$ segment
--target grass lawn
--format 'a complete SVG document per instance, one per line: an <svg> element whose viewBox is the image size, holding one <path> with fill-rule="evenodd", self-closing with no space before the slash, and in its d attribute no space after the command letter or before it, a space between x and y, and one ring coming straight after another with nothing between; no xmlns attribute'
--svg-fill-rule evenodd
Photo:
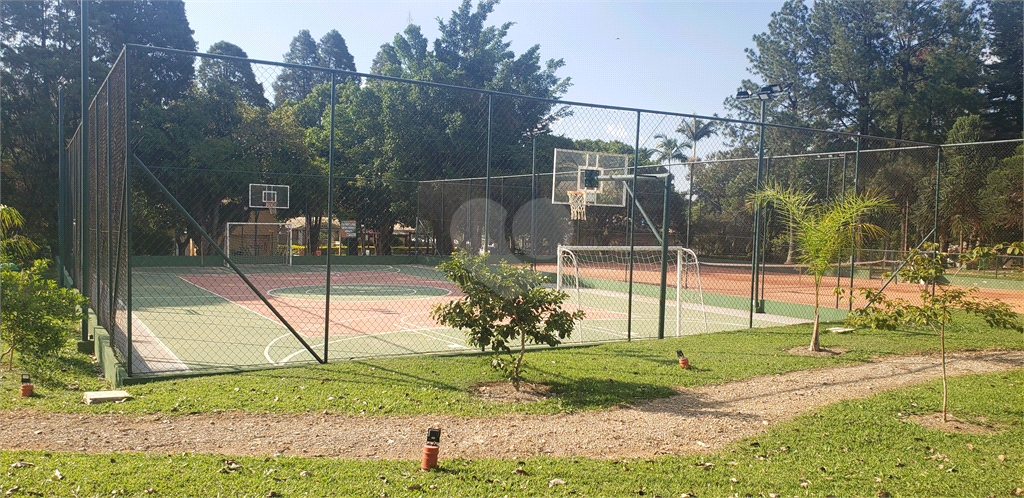
<svg viewBox="0 0 1024 498"><path fill-rule="evenodd" d="M201 454L162 455L127 453L104 455L50 452L0 451L4 490L11 496L206 496L210 495L309 496L683 496L796 496L1009 496L1024 486L1022 371L960 377L950 384L950 412L963 419L991 427L987 434L961 434L922 428L905 418L934 412L941 404L941 384L937 381L832 405L769 428L767 433L743 440L716 454L608 461L583 458L540 457L517 460L443 460L437 472L418 472L419 461L362 461L302 457L234 458ZM81 403L81 391L102 388L86 358L77 356L59 365L47 382L36 381L36 398L17 399L19 372L4 372L0 385L4 410L30 409L79 413L178 414L233 410L256 412L304 412L313 410L347 414L384 415L446 414L488 416L511 412L547 414L599 409L673 394L672 386L699 386L762 375L860 362L879 356L937 351L938 339L931 331L858 331L853 334L823 334L822 347L846 349L843 355L823 358L790 355L785 350L809 343L810 325L803 325L589 347L536 350L527 355L526 381L551 384L560 396L532 404L487 403L467 393L474 383L501 379L488 366L489 356L424 357L367 361L159 381L127 388L135 398L124 403L88 406ZM948 350L1021 349L1022 331L990 329L981 322L965 319L966 326L946 332ZM685 351L695 369L683 372L676 361L675 349Z"/></svg>
<svg viewBox="0 0 1024 498"><path fill-rule="evenodd" d="M753 329L677 338L572 348L540 349L527 353L524 380L551 385L559 395L533 404L488 403L469 393L475 383L502 380L501 374L489 368L490 355L432 356L350 362L158 381L126 388L135 399L121 404L83 405L81 391L103 389L103 382L97 379L87 357L78 355L53 370L53 381L36 381L34 398L19 399L20 379L18 372L4 372L0 384L4 409L94 413L118 412L128 414L164 413L169 415L231 410L258 412L323 412L356 415L399 415L442 414L486 416L515 412L548 414L600 409L674 394L673 386L693 387L764 375L868 361L871 357L938 351L938 338L932 331L893 331L860 330L852 334L822 334L822 348L844 348L847 353L832 357L797 356L784 352L793 347L806 347L810 340L810 324L764 329ZM990 329L982 321L967 317L962 321L966 326L947 331L948 350L1021 349L1021 330ZM679 369L675 350L684 350L694 368L689 372Z"/></svg>
<svg viewBox="0 0 1024 498"><path fill-rule="evenodd" d="M418 461L360 461L299 457L232 458L208 455L153 455L130 453L102 455L9 451L0 452L0 464L6 473L3 488L19 488L9 495L108 496L435 496L693 496L1013 496L1024 475L1021 387L1024 377L1020 371L962 377L950 384L952 409L960 418L983 422L993 429L988 434L968 435L926 429L903 420L909 415L929 413L940 403L941 384L937 381L884 393L865 399L838 403L770 428L766 434L744 440L717 454L606 461L581 458L530 458L518 460L443 460L435 472L419 472ZM32 463L22 467L11 467L17 462Z"/></svg>

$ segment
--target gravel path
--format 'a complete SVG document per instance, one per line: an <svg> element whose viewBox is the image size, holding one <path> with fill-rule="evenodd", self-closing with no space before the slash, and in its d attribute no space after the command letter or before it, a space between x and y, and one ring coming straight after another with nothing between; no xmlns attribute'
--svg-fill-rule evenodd
<svg viewBox="0 0 1024 498"><path fill-rule="evenodd" d="M135 416L54 414L25 411L0 411L0 448L102 453L128 451L175 454L185 452L262 456L276 455L321 456L356 459L419 459L426 427L442 427L442 458L491 458L510 459L538 455L614 458L713 452L732 442L764 431L767 426L839 400L868 397L876 393L937 378L942 374L938 355L889 358L865 364L788 373L693 389L681 389L676 396L607 410L555 415L508 415L486 418L446 416L366 417L314 414L256 414L233 412L166 417L162 415ZM955 375L1022 369L1023 352L973 352L948 356L948 374Z"/></svg>

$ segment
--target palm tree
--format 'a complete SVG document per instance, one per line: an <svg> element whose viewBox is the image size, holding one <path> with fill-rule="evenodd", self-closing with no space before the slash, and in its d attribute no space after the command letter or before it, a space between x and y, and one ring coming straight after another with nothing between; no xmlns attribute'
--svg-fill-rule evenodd
<svg viewBox="0 0 1024 498"><path fill-rule="evenodd" d="M752 194L755 205L772 204L794 231L796 244L799 253L798 261L808 267L807 271L813 275L815 295L814 306L814 322L810 351L820 351L819 338L819 292L823 277L835 269L832 262L848 258L854 247L867 237L882 237L886 232L882 228L862 220L865 215L878 211L890 210L895 207L888 199L866 192L858 196L851 193L837 197L824 204L812 204L813 194L791 188L783 190L780 185L773 183L759 193Z"/></svg>
<svg viewBox="0 0 1024 498"><path fill-rule="evenodd" d="M17 233L24 226L24 218L15 208L0 204L0 263L19 263L24 264L29 263L32 253L39 248L33 241L24 236Z"/></svg>
<svg viewBox="0 0 1024 498"><path fill-rule="evenodd" d="M654 158L658 163L670 163L674 160L679 161L686 161L687 157L682 151L683 147L690 146L685 142L681 143L676 139L667 137L665 134L657 134L653 137L658 140L656 148L653 152Z"/></svg>
<svg viewBox="0 0 1024 498"><path fill-rule="evenodd" d="M700 159L697 155L696 148L698 141L711 136L717 134L716 127L717 123L713 121L700 121L695 116L691 122L685 120L677 127L676 131L681 134L689 141L692 153L690 159L691 163L689 167L687 214L686 247L690 247L690 228L692 211L693 175L694 166L692 163Z"/></svg>

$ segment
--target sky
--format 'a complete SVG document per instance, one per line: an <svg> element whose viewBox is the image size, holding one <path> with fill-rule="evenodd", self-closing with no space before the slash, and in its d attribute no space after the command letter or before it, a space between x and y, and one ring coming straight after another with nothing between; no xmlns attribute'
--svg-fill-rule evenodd
<svg viewBox="0 0 1024 498"><path fill-rule="evenodd" d="M556 73L573 81L563 100L672 112L726 115L721 103L728 95L734 95L743 79L752 79L744 49L754 47L752 36L766 31L772 13L782 8L783 0L690 1L644 0L597 1L591 0L503 0L488 18L488 25L514 22L506 39L512 42L511 50L518 55L538 43L542 60L564 58L565 66ZM281 61L293 37L304 28L317 40L333 28L344 37L359 72L367 72L381 45L390 42L411 23L419 25L430 44L438 37L437 18L447 20L460 5L460 0L185 0L187 15L201 52L222 39L239 46L253 59Z"/></svg>

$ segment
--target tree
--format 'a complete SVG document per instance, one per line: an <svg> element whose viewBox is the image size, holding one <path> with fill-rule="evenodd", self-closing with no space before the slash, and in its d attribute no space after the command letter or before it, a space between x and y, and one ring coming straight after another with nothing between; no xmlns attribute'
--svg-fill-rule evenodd
<svg viewBox="0 0 1024 498"><path fill-rule="evenodd" d="M889 300L882 291L867 289L861 291L869 304L863 308L855 311L848 316L847 323L852 326L868 326L872 328L891 330L901 326L918 327L928 327L937 333L940 341L943 392L941 409L943 422L947 422L947 399L948 395L946 369L945 333L948 326L954 324L955 312L974 315L982 318L990 327L1011 328L1019 327L1018 316L1007 303L974 297L975 290L953 287L945 276L944 262L950 261L950 255L936 250L937 246L928 243L924 248L911 250L905 264L897 273L901 280L920 284L920 305L898 298ZM960 255L958 268L953 277L970 263L987 256L992 256L1005 247L998 245L994 247L980 248ZM1019 246L1011 249L1019 252Z"/></svg>
<svg viewBox="0 0 1024 498"><path fill-rule="evenodd" d="M323 79L314 70L293 68L283 68L273 86L275 93L275 104L279 105L289 100L294 101L300 101L313 92L313 88ZM316 43L307 29L303 29L292 39L289 49L283 56L284 62L306 66L320 66L320 60Z"/></svg>
<svg viewBox="0 0 1024 498"><path fill-rule="evenodd" d="M471 92L459 92L382 80L369 80L365 86L380 99L382 112L378 117L381 132L374 143L377 153L375 162L361 164L367 178L386 177L397 187L398 182L483 176L487 162L487 118L490 108L493 140L491 144L491 173L496 176L529 172L532 137L548 135L550 123L566 111L550 102L502 98ZM555 72L565 64L561 59L540 63L539 45L532 47L517 58L505 38L511 25L487 26L486 19L498 2L494 0L480 1L474 10L471 0L464 0L448 20L438 20L440 37L431 45L417 25L410 25L390 43L382 46L370 68L375 74L456 85L550 99L558 99L569 86L569 78L559 78ZM396 188L393 192L378 196L379 202L387 202L397 217L372 228L382 233L389 232L397 219L411 225L416 214L404 206L411 206L405 194ZM450 219L440 217L441 210L434 210L438 215L425 221L434 229L441 253L451 253Z"/></svg>
<svg viewBox="0 0 1024 498"><path fill-rule="evenodd" d="M562 309L561 304L569 296L565 292L543 287L549 278L525 266L511 265L504 261L493 267L488 265L486 255L471 257L463 251L437 266L447 278L456 284L465 294L463 298L440 304L431 311L431 316L440 324L466 330L470 344L491 349L496 355L493 366L506 371L516 390L520 388L522 364L527 344L545 344L553 348L570 337L575 321L585 318L582 310L571 312ZM518 342L518 353L510 370L500 354L513 355L511 346Z"/></svg>
<svg viewBox="0 0 1024 498"><path fill-rule="evenodd" d="M1018 145L1013 156L1003 159L994 170L990 172L986 178L985 185L978 195L980 210L984 220L983 224L991 232L990 236L992 240L1001 241L1016 240L1020 235L1021 221L1024 217L1024 178L1021 173L1021 166L1024 161L1024 146Z"/></svg>
<svg viewBox="0 0 1024 498"><path fill-rule="evenodd" d="M978 114L985 103L982 95L984 39L982 29L982 12L978 3L937 0L915 0L906 2L829 0L816 2L808 9L801 0L789 0L772 18L768 32L755 36L756 49L747 52L753 71L767 81L788 81L794 83L794 92L786 106L795 113L792 117L812 126L879 136L935 142L941 139L957 117L966 113Z"/></svg>
<svg viewBox="0 0 1024 498"><path fill-rule="evenodd" d="M657 134L653 137L658 140L656 148L653 152L653 159L659 163L671 163L673 160L678 161L685 161L689 158L681 151L683 147L692 145L686 142L681 143L676 139L670 138L664 134Z"/></svg>
<svg viewBox="0 0 1024 498"><path fill-rule="evenodd" d="M187 97L165 105L145 105L141 107L140 120L151 125L143 127L138 136L145 145L137 150L138 155L208 234L216 240L221 238L227 221L245 221L248 217L248 183L272 183L267 180L272 174L277 179L273 183L285 183L280 175L308 175L313 169L312 158L306 142L305 130L300 126L293 107L285 106L271 110L262 94L262 86L256 82L248 62L209 59L201 63L199 80ZM203 254L212 254L205 240L178 217L179 221L150 223L154 225L172 226L179 231L168 238L179 239L188 231L188 238L201 247ZM239 57L245 53L229 43L219 43L213 47ZM136 214L165 214L156 210L143 210Z"/></svg>
<svg viewBox="0 0 1024 498"><path fill-rule="evenodd" d="M0 264L23 265L31 261L31 256L39 247L31 239L19 233L24 225L24 219L18 211L12 207L0 204Z"/></svg>
<svg viewBox="0 0 1024 498"><path fill-rule="evenodd" d="M354 61L354 57L350 54L345 41L341 34L336 30L331 30L321 38L317 48L319 61L320 65L328 68L345 70L354 72L357 70ZM352 75L335 78L338 83L346 81L359 82L359 77ZM329 82L328 77L325 82Z"/></svg>
<svg viewBox="0 0 1024 498"><path fill-rule="evenodd" d="M54 188L58 172L58 144L58 126L66 127L68 139L79 121L80 97L80 2L51 0L0 1L0 61L0 100L4 101L0 109L0 171L5 203L18 208L26 220L26 233L47 251L57 247L58 189ZM196 46L181 0L160 1L146 0L129 2L90 2L90 84L95 89L106 76L109 68L127 42L194 51ZM194 74L191 57L169 56L159 57L148 55L133 59L132 101L174 99L188 90ZM58 124L57 101L58 89L63 83L65 90L65 121Z"/></svg>
<svg viewBox="0 0 1024 498"><path fill-rule="evenodd" d="M269 107L269 102L265 96L263 85L256 80L251 64L244 62L207 58L203 58L199 64L198 84L208 92L226 96L231 93L253 107ZM248 58L247 53L237 45L224 41L219 41L211 46L206 53L218 55L224 55L242 58Z"/></svg>
<svg viewBox="0 0 1024 498"><path fill-rule="evenodd" d="M0 355L0 364L5 355L10 355L8 370L12 369L15 352L19 353L25 363L38 363L45 360L66 345L69 334L81 323L84 316L81 310L86 306L87 300L74 289L61 288L55 281L42 278L42 274L48 266L48 260L36 260L32 267L20 271L0 270L0 299L4 303L0 312L0 338L9 348Z"/></svg>
<svg viewBox="0 0 1024 498"><path fill-rule="evenodd" d="M1024 30L1021 20L1024 15L1024 4L1016 1L1000 1L988 0L984 3L987 8L986 28L990 34L989 43L990 51L986 66L988 76L985 86L985 92L991 112L985 113L987 133L995 139L1013 139L1021 137L1024 96L1024 80L1022 80L1022 64L1024 64Z"/></svg>
<svg viewBox="0 0 1024 498"><path fill-rule="evenodd" d="M699 141L717 134L717 123L713 121L702 121L695 117L690 121L684 119L676 129L678 133L682 134L691 147L691 153L689 159L690 163L688 169L686 238L685 243L686 247L690 247L691 242L690 229L692 214L694 169L695 165L694 163L701 160L697 154L697 145Z"/></svg>
<svg viewBox="0 0 1024 498"><path fill-rule="evenodd" d="M864 220L867 215L877 211L889 210L892 206L887 200L874 196L870 191L860 195L844 194L822 204L811 204L814 199L812 194L799 191L792 187L784 190L777 185L769 185L766 189L755 194L752 199L756 205L772 205L794 230L797 248L799 252L798 261L808 267L807 271L813 275L815 292L813 328L810 351L819 351L819 305L820 289L823 277L835 269L835 263L848 258L855 245L867 237L876 237L884 234L884 230Z"/></svg>
<svg viewBox="0 0 1024 498"><path fill-rule="evenodd" d="M997 164L990 148L980 145L952 147L944 156L946 167L941 177L940 194L940 212L943 228L940 234L946 240L950 235L950 226L953 219L960 219L970 228L969 243L979 241L985 233L981 203L978 193L985 187L988 174L994 170ZM965 144L979 142L981 133L981 118L977 115L959 117L950 132L946 143L955 144ZM925 192L920 198L933 199L935 195ZM961 239L959 251L967 250ZM933 177L927 188L934 189Z"/></svg>

